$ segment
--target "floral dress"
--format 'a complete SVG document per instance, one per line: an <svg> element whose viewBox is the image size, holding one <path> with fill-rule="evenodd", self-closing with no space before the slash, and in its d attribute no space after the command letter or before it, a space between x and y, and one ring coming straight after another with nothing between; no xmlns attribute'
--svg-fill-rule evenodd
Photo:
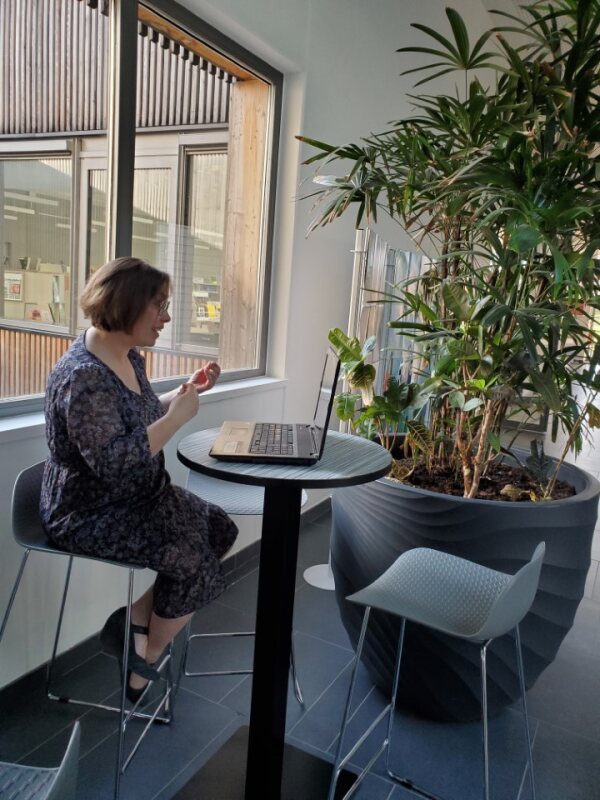
<svg viewBox="0 0 600 800"><path fill-rule="evenodd" d="M194 611L212 600L224 590L224 582L220 560L235 541L238 528L222 509L171 483L162 451L151 456L146 428L165 413L145 374L144 358L131 349L129 356L141 388L141 394L131 391L108 366L87 350L83 333L58 362L49 377L45 401L46 433L50 454L45 464L40 509L43 525L52 542L66 551L148 567L158 573L154 589L154 612L162 617L175 618Z"/></svg>

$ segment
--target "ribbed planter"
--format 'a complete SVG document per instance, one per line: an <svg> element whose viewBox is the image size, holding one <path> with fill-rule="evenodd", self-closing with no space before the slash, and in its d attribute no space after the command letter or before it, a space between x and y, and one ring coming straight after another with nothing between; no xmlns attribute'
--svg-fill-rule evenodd
<svg viewBox="0 0 600 800"><path fill-rule="evenodd" d="M531 687L555 656L571 626L583 593L591 556L591 544L597 517L600 485L591 475L572 465L564 465L559 476L574 485L578 494L564 500L536 503L519 503L464 499L402 485L384 478L369 484L334 490L332 501L333 519L331 549L337 599L344 625L356 647L363 609L345 601L345 597L373 581L404 551L417 547L435 548L508 573L515 573L530 557L539 541L547 542L539 590L531 610L520 625L527 687ZM399 704L419 715L441 720L466 721L480 718L479 648L469 643L409 624L406 630ZM513 637L506 636L492 643L488 652L488 686L490 715L516 700L519 695ZM365 651L365 663L373 681L384 691L389 690L398 634L398 620L383 614L373 614Z"/></svg>

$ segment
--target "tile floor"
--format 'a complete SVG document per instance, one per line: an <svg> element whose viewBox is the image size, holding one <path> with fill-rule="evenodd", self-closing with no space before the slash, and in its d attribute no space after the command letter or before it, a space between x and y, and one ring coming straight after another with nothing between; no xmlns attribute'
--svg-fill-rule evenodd
<svg viewBox="0 0 600 800"><path fill-rule="evenodd" d="M529 693L538 800L599 800L600 791L600 541L597 535L585 598L581 604L573 627L554 661ZM295 641L298 669L305 697L305 708L301 708L289 690L287 732L289 742L331 759L347 689L352 652L338 613L334 594L310 587L301 577L305 567L328 559L329 516L325 514L302 527L295 607ZM176 707L176 722L153 729L123 779L122 800L168 800L248 717L250 676L184 679ZM403 715L394 758L400 770L406 769L417 782L423 781L448 800L480 800L480 725L432 723ZM54 765L59 759L78 709L45 700L41 669L0 692L0 759L42 765ZM82 715L82 740L78 800L110 800L116 741L115 717L93 710ZM510 708L491 721L492 800L530 800L525 774L521 719L518 710ZM116 662L99 652L97 638L90 639L61 658L62 679L84 696L116 702L118 685ZM229 587L219 600L196 615L195 630L210 631L252 628L252 610L256 595L256 568L250 561L247 574ZM197 669L238 659L250 666L251 640L236 639L196 651ZM385 779L378 764L355 796L364 800L407 800L415 796ZM358 729L382 707L383 699L362 673L357 688L358 705L351 726ZM356 763L362 765L369 756L370 741Z"/></svg>

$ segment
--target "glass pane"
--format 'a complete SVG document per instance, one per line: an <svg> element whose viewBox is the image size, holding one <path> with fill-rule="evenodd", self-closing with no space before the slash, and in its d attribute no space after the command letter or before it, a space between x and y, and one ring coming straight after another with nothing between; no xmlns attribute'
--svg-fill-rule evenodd
<svg viewBox="0 0 600 800"><path fill-rule="evenodd" d="M221 280L223 264L227 154L223 152L191 154L188 158L187 222L189 235L187 267L188 274L183 276L184 295L182 299L182 308L185 315L182 324L182 341L186 344L205 346L218 350L221 312Z"/></svg>
<svg viewBox="0 0 600 800"><path fill-rule="evenodd" d="M86 263L85 276L87 280L92 273L106 261L106 198L107 173L105 169L89 170L88 193L88 223L86 253Z"/></svg>
<svg viewBox="0 0 600 800"><path fill-rule="evenodd" d="M167 224L169 212L169 194L170 168L140 168L135 170L134 179L132 255L158 266L165 260L167 253L166 243L168 239ZM106 190L106 169L89 171L88 198L88 223L86 258L86 278L105 262Z"/></svg>
<svg viewBox="0 0 600 800"><path fill-rule="evenodd" d="M68 326L70 319L71 240L71 158L56 158L12 160L0 160L0 193L3 209L0 231L3 289L0 311L0 316L6 320L27 322L32 328L37 324Z"/></svg>
<svg viewBox="0 0 600 800"><path fill-rule="evenodd" d="M170 168L139 168L135 170L134 179L132 250L133 255L149 263L160 267L167 257L167 246L168 234L166 225L169 217L169 196L171 173Z"/></svg>

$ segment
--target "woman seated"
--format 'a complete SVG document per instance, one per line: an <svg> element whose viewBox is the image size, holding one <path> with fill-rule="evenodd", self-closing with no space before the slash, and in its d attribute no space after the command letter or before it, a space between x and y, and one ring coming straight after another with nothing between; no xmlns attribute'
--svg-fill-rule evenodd
<svg viewBox="0 0 600 800"><path fill-rule="evenodd" d="M221 371L215 361L196 371L184 385L158 398L146 378L144 358L134 348L154 346L164 325L169 322L169 275L136 258L117 258L96 270L81 295L81 308L93 325L76 339L49 376L45 401L46 433L50 453L45 466L41 500L41 518L50 541L66 551L131 563L157 571L155 583L132 606L127 697L135 703L149 681L159 678L154 664L194 611L217 597L225 589L220 560L234 543L238 529L223 510L172 484L165 468L163 447L199 410L199 395L213 387ZM102 649L118 658L122 657L126 619L124 606L110 616L101 633Z"/></svg>

